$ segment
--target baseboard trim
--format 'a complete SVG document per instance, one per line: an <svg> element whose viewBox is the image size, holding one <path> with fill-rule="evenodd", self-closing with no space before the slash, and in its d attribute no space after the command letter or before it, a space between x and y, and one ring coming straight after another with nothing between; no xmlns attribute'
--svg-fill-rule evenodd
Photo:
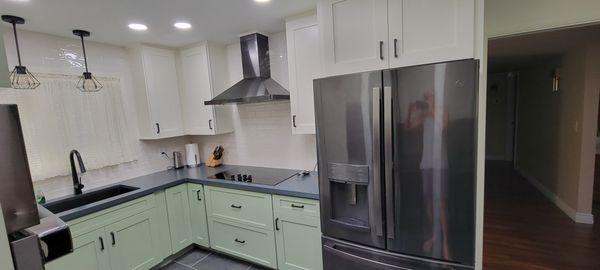
<svg viewBox="0 0 600 270"><path fill-rule="evenodd" d="M594 224L594 218L593 214L592 214L577 212L576 215L575 220L577 223L590 224Z"/></svg>
<svg viewBox="0 0 600 270"><path fill-rule="evenodd" d="M522 170L515 166L515 170L537 189L548 199L552 202L576 223L589 224L594 224L594 219L592 214L578 212L572 208L554 193L546 187L534 177L526 173Z"/></svg>

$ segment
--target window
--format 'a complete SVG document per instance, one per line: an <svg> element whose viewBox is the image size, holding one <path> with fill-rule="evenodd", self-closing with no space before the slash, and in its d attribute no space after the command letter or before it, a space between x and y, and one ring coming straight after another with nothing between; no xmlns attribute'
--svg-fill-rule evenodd
<svg viewBox="0 0 600 270"><path fill-rule="evenodd" d="M68 155L71 149L76 149L80 151L88 170L114 165L135 160L133 153L127 142L128 137L120 87L119 79L97 77L104 86L100 92L92 93L82 93L75 88L78 77L61 75L36 74L41 84L36 90L16 90L10 89L0 90L0 103L12 103L18 105L23 129L31 173L34 181L70 174L70 169Z"/></svg>

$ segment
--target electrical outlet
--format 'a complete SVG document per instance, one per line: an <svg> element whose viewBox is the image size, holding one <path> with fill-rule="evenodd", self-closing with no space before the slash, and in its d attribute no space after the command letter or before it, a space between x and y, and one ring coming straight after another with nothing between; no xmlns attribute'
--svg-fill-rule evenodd
<svg viewBox="0 0 600 270"><path fill-rule="evenodd" d="M574 129L575 133L578 133L579 131L578 120L576 120L574 124Z"/></svg>

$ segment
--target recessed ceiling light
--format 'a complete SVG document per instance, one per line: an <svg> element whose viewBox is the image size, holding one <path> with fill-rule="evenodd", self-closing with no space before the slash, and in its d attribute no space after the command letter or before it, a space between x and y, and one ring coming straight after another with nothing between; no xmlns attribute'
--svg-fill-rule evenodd
<svg viewBox="0 0 600 270"><path fill-rule="evenodd" d="M142 24L134 23L132 23L128 25L129 28L134 30L141 31L147 30L149 28L146 25Z"/></svg>
<svg viewBox="0 0 600 270"><path fill-rule="evenodd" d="M269 0L254 0L255 2L260 3L266 3L271 1Z"/></svg>
<svg viewBox="0 0 600 270"><path fill-rule="evenodd" d="M191 24L190 24L186 22L178 22L174 24L174 28L175 27L179 29L189 29L191 28Z"/></svg>

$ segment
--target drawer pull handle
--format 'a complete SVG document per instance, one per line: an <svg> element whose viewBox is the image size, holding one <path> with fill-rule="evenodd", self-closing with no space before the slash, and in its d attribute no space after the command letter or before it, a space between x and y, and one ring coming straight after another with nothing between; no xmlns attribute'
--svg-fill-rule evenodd
<svg viewBox="0 0 600 270"><path fill-rule="evenodd" d="M114 232L110 232L110 233L112 240L112 246L115 246L116 242Z"/></svg>
<svg viewBox="0 0 600 270"><path fill-rule="evenodd" d="M231 207L236 209L240 209L243 207L240 205L236 205L232 204Z"/></svg>
<svg viewBox="0 0 600 270"><path fill-rule="evenodd" d="M243 240L240 240L236 238L235 237L235 242L242 244L243 244L247 241Z"/></svg>
<svg viewBox="0 0 600 270"><path fill-rule="evenodd" d="M280 230L278 222L279 222L279 218L276 218L275 221L275 228L278 232Z"/></svg>
<svg viewBox="0 0 600 270"><path fill-rule="evenodd" d="M199 190L195 193L197 193L197 199L198 201L202 201L201 197L200 196L201 190Z"/></svg>
<svg viewBox="0 0 600 270"><path fill-rule="evenodd" d="M296 208L303 209L304 207L304 205L301 205L291 204L291 207Z"/></svg>
<svg viewBox="0 0 600 270"><path fill-rule="evenodd" d="M100 245L100 250L103 251L105 249L104 242L102 237L99 237Z"/></svg>

